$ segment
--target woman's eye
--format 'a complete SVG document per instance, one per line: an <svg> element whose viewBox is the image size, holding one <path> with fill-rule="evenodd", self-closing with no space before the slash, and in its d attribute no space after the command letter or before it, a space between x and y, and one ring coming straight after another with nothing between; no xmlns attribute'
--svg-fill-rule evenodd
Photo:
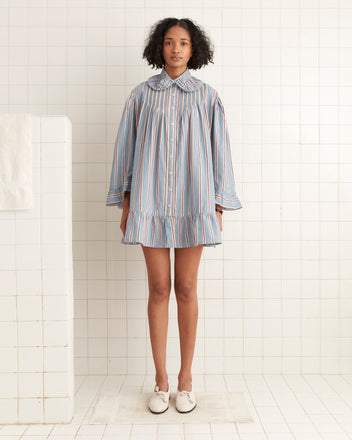
<svg viewBox="0 0 352 440"><path fill-rule="evenodd" d="M173 44L169 41L167 41L166 40L165 45ZM189 43L185 42L182 42L183 45L187 45Z"/></svg>

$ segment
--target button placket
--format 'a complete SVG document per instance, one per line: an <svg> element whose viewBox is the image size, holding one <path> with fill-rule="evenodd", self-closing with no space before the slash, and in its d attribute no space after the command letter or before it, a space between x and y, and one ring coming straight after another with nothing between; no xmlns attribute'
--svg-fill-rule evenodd
<svg viewBox="0 0 352 440"><path fill-rule="evenodd" d="M168 187L169 201L168 205L169 209L169 214L171 214L171 209L172 205L171 201L172 195L172 184L173 170L172 172L173 165L173 161L174 157L173 153L174 137L175 115L175 99L176 93L174 88L176 87L175 84L172 87L171 106L170 111L171 115L170 130L170 136L169 143L170 147L169 152L170 150L169 157L169 183Z"/></svg>

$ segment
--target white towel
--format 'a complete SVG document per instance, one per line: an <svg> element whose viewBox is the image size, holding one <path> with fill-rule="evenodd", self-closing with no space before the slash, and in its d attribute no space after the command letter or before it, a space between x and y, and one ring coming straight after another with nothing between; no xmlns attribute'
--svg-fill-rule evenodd
<svg viewBox="0 0 352 440"><path fill-rule="evenodd" d="M0 114L0 210L10 210L33 209L32 163L31 116L30 112L23 114Z"/></svg>

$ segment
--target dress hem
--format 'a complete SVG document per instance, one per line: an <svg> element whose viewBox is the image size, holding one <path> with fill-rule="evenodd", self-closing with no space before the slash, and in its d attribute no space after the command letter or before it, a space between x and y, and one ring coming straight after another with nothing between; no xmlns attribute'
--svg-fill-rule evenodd
<svg viewBox="0 0 352 440"><path fill-rule="evenodd" d="M195 247L201 245L202 245L205 247L215 247L222 244L222 242L210 243L200 243L195 245L189 246L173 246L169 247L159 246L149 246L146 244L139 241L136 242L126 241L122 238L121 241L122 244L127 245L138 245L138 244L148 247L163 249L161 248L166 249L166 248L171 249L188 248Z"/></svg>
<svg viewBox="0 0 352 440"><path fill-rule="evenodd" d="M214 247L222 243L221 231L219 221L215 212L200 212L183 216L161 216L135 210L130 208L126 223L126 230L125 235L121 241L124 244L142 244L147 247L166 248L186 248L201 245L208 247Z"/></svg>

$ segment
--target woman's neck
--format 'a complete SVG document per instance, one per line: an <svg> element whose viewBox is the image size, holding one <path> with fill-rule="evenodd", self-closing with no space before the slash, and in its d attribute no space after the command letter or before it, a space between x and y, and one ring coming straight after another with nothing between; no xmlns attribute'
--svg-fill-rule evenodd
<svg viewBox="0 0 352 440"><path fill-rule="evenodd" d="M176 78L182 74L187 70L187 66L185 69L184 67L178 68L173 68L175 69L168 67L170 66L164 66L164 68L168 74L171 79L175 79Z"/></svg>

